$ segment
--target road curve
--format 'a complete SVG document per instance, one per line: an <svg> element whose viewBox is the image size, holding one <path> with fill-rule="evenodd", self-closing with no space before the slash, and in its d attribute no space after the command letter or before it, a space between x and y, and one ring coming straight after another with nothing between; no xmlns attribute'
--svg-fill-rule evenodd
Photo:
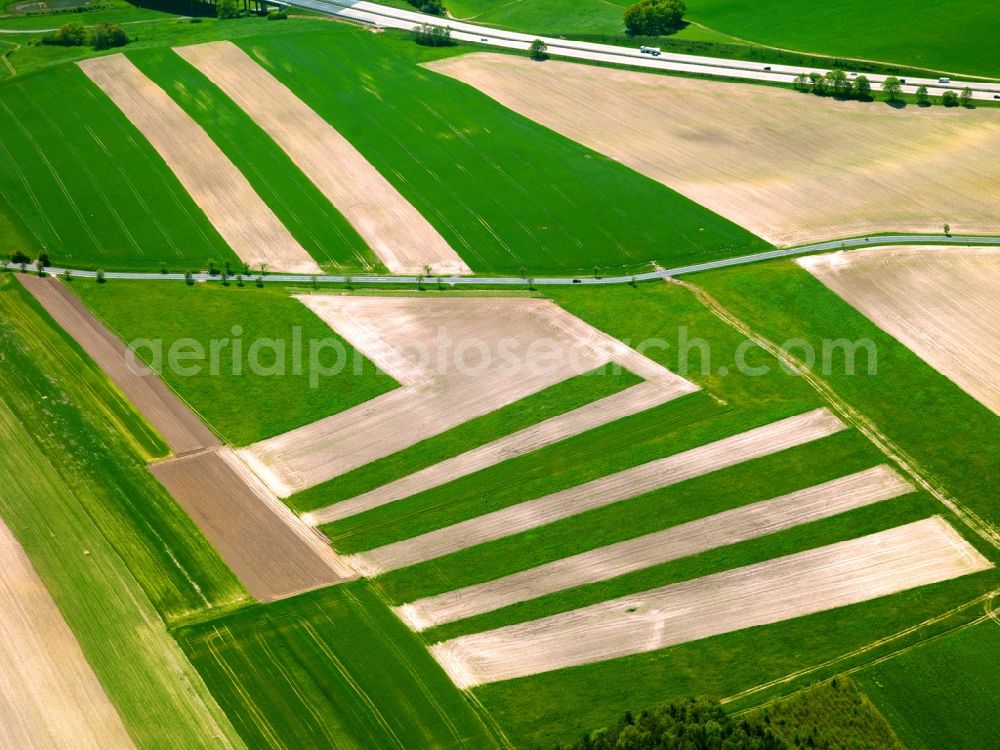
<svg viewBox="0 0 1000 750"><path fill-rule="evenodd" d="M546 44L549 54L561 57L660 70L772 83L792 84L797 75L813 72L825 74L828 69L745 61L665 52L656 58L640 53L638 48L541 36L506 30L381 5L363 0L276 0L279 4L311 10L371 25L409 30L420 24L449 28L454 39L509 49L526 50L534 39L539 38ZM968 85L974 98L980 100L1000 100L1000 81L991 83L957 80L942 85L937 79L904 76L905 83L900 89L905 93L915 93L919 85L927 85L929 95L939 96L948 90L959 92ZM866 73L876 93L887 75Z"/></svg>
<svg viewBox="0 0 1000 750"><path fill-rule="evenodd" d="M613 285L660 279L704 271L820 252L889 245L912 245L916 244L1000 246L1000 237L953 235L884 235L828 241L789 248L784 248L624 276L592 277L541 277L532 279L535 286L584 285ZM268 274L262 277L265 282L296 283L343 284L347 283L416 285L422 277L387 275L322 275ZM440 283L452 286L525 286L527 280L517 277L448 276L422 278L424 283ZM104 279L164 281L185 280L184 274L169 273L109 272L104 273ZM45 270L52 275L59 275L69 272L73 277L96 278L96 271L50 267ZM194 281L218 281L221 277L203 273L191 274ZM248 283L260 278L260 274L252 274L245 277ZM0 269L17 270L4 261Z"/></svg>

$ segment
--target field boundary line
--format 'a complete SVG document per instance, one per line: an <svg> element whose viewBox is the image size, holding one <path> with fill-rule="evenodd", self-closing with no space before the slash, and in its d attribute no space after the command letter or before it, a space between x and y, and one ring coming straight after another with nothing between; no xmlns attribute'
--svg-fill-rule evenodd
<svg viewBox="0 0 1000 750"><path fill-rule="evenodd" d="M953 496L944 488L928 479L917 462L883 433L873 421L856 409L837 393L835 389L798 359L755 330L725 307L722 303L701 287L686 281L671 280L676 284L688 290L712 313L739 333L755 343L776 358L813 388L842 419L861 433L891 462L916 484L946 507L975 533L995 548L1000 549L1000 532Z"/></svg>

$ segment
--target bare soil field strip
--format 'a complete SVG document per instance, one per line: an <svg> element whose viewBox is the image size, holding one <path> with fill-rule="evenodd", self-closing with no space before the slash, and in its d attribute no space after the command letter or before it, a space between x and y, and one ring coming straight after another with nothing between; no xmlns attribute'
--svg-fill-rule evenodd
<svg viewBox="0 0 1000 750"><path fill-rule="evenodd" d="M150 470L192 517L222 557L254 597L262 601L270 601L339 582L352 576L352 571L341 563L325 541L317 532L303 524L235 459L229 448L222 448L152 464Z"/></svg>
<svg viewBox="0 0 1000 750"><path fill-rule="evenodd" d="M825 437L845 429L844 425L827 409L817 409L650 462L555 493L433 531L350 556L346 558L354 568L366 575L376 575L515 534L596 508L608 505L714 471Z"/></svg>
<svg viewBox="0 0 1000 750"><path fill-rule="evenodd" d="M494 580L419 600L394 609L405 622L416 631L469 617L566 589L610 579L635 571L708 550L762 536L913 492L913 487L888 467L883 465L785 495L727 511L661 531L592 550Z"/></svg>
<svg viewBox="0 0 1000 750"><path fill-rule="evenodd" d="M114 54L77 62L87 76L111 99L161 156L219 233L241 260L256 267L265 262L270 269L305 274L318 274L323 272L252 188L247 180L194 120L188 115L161 89L142 73L122 54Z"/></svg>
<svg viewBox="0 0 1000 750"><path fill-rule="evenodd" d="M530 298L478 298L362 297L306 294L298 298L383 371L398 381L401 387L351 409L239 450L239 455L281 498L393 453L564 380L614 362L644 379L653 379L682 393L693 385L546 300Z"/></svg>
<svg viewBox="0 0 1000 750"><path fill-rule="evenodd" d="M451 275L472 273L470 269L432 226L345 138L241 49L227 40L174 49L178 54L204 74L251 117L288 155L291 159L345 217L390 271L397 274L425 274L425 266L431 266L433 273Z"/></svg>
<svg viewBox="0 0 1000 750"><path fill-rule="evenodd" d="M99 750L134 747L121 719L87 661L73 634L20 545L4 523L0 522L0 691L0 748L12 750L48 750L52 748L74 748Z"/></svg>
<svg viewBox="0 0 1000 750"><path fill-rule="evenodd" d="M64 330L77 342L160 434L175 454L183 454L221 445L220 441L182 401L151 371L129 352L126 346L86 308L84 304L62 283L53 277L43 278L22 273L18 278L21 283Z"/></svg>
<svg viewBox="0 0 1000 750"><path fill-rule="evenodd" d="M797 262L834 292L996 414L1000 415L1000 249L935 246L908 247L904 246L845 252L802 258Z"/></svg>
<svg viewBox="0 0 1000 750"><path fill-rule="evenodd" d="M711 636L789 619L861 602L991 568L992 564L938 516L878 533L675 584L526 623L461 637L431 646L431 652L460 688L651 651Z"/></svg>
<svg viewBox="0 0 1000 750"><path fill-rule="evenodd" d="M779 88L680 78L554 61L541 65L507 55L479 53L431 62L427 67L472 85L509 108L662 183L775 244L784 245L883 231L939 232L946 221L958 232L993 234L1000 232L1000 180L1000 111L907 107L898 110L881 104L822 99Z"/></svg>
<svg viewBox="0 0 1000 750"><path fill-rule="evenodd" d="M358 496L304 515L302 520L314 525L321 525L378 507L446 483L496 464L539 449L545 446L608 423L655 407L697 388L691 384L673 379L665 383L658 379L647 381L564 414L552 418L414 473Z"/></svg>

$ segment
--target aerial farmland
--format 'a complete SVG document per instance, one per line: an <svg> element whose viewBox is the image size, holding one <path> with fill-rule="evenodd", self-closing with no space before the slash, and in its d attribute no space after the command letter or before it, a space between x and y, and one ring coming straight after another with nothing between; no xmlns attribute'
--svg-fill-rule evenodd
<svg viewBox="0 0 1000 750"><path fill-rule="evenodd" d="M724 0L289 0L4 0L0 20L0 415L0 750L68 748L483 749L995 749L1000 731L1000 76L998 15L984 1L748 4Z"/></svg>

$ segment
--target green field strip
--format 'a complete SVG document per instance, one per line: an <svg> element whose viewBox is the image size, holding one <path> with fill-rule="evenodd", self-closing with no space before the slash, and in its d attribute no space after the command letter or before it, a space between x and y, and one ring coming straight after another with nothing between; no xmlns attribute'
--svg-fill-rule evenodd
<svg viewBox="0 0 1000 750"><path fill-rule="evenodd" d="M999 582L1000 574L992 570L851 606L701 640L653 652L475 688L475 695L498 721L516 745L548 747L573 740L593 729L613 721L626 710L637 712L664 701L705 694L727 696L838 658L973 599ZM807 674L804 684L789 683L789 690L834 675L853 662L845 661ZM925 630L880 649L865 652L859 657L867 660L928 636ZM971 619L982 612L980 606L964 616Z"/></svg>
<svg viewBox="0 0 1000 750"><path fill-rule="evenodd" d="M471 88L418 67L420 61L442 53L422 51L403 37L388 35L376 37L359 30L329 25L322 32L241 40L238 44L340 132L411 202L474 270L517 270L522 266L538 273L560 269L641 268L654 259L666 264L738 254L764 248L765 242L661 185L505 109Z"/></svg>
<svg viewBox="0 0 1000 750"><path fill-rule="evenodd" d="M371 549L543 496L717 439L772 420L765 416L758 418L740 412L730 413L702 393L695 393L642 413L616 421L402 500L321 526L337 550L346 554Z"/></svg>
<svg viewBox="0 0 1000 750"><path fill-rule="evenodd" d="M624 501L566 518L545 526L396 571L388 572L377 579L378 587L394 605L495 579L574 555L763 500L777 497L882 463L882 457L856 432L844 431L818 441L736 465Z"/></svg>
<svg viewBox="0 0 1000 750"><path fill-rule="evenodd" d="M1000 714L997 710L997 697L1000 693L1000 622L991 619L923 644L900 656L861 671L853 676L877 707L881 710L909 750L933 750L944 747L984 748L993 746L1000 731ZM945 674L953 679L941 679Z"/></svg>
<svg viewBox="0 0 1000 750"><path fill-rule="evenodd" d="M295 238L325 270L333 272L385 272L384 267L349 223L262 129L229 98L203 75L171 50L157 49L132 53L128 56L138 68L155 82L195 120L248 180L253 188Z"/></svg>
<svg viewBox="0 0 1000 750"><path fill-rule="evenodd" d="M467 19L471 22L550 36L605 33L611 35L624 35L624 9L629 0L537 0L529 2L496 3L489 0L457 0L444 3L456 18Z"/></svg>
<svg viewBox="0 0 1000 750"><path fill-rule="evenodd" d="M325 589L265 606L254 607L216 621L174 631L177 638L250 748L324 747L351 748L485 748L501 744L484 715L455 687L413 634L406 630L363 581Z"/></svg>
<svg viewBox="0 0 1000 750"><path fill-rule="evenodd" d="M867 376L864 356L859 357L855 376L845 373L842 351L831 360L830 374L822 376L840 396L869 419L916 462L919 471L995 528L1000 527L1000 479L995 470L996 446L1000 444L1000 422L994 414L876 326L793 262L783 261L744 268L739 272L721 271L698 275L691 280L707 290L732 312L761 334L779 342L795 337L807 340L816 352L822 351L822 340L873 341L878 352L877 375Z"/></svg>
<svg viewBox="0 0 1000 750"><path fill-rule="evenodd" d="M236 262L234 255L151 147L108 99L74 66L66 65L45 72L0 83L0 128L5 134L0 150L0 188L18 223L34 234L31 250L48 252L53 262L84 268L102 267L129 270L156 270L160 261L173 265L185 263L201 269L209 257ZM21 248L1 248L5 253Z"/></svg>
<svg viewBox="0 0 1000 750"><path fill-rule="evenodd" d="M421 635L430 643L517 623L526 622L671 584L778 558L817 547L859 537L930 517L938 510L931 498L914 494L903 498L896 498L825 519L803 524L787 530L708 551L627 574L610 580L569 589L424 631Z"/></svg>
<svg viewBox="0 0 1000 750"><path fill-rule="evenodd" d="M199 284L189 288L182 282L115 282L100 285L77 279L71 287L100 319L127 343L142 339L162 341L164 381L208 423L227 443L243 445L277 435L364 402L395 388L397 383L364 358L300 302L283 289ZM309 362L310 342L316 342L317 362L334 368L338 353L333 349L320 349L321 341L337 347L344 353L344 370L329 377L317 377L313 388ZM207 354L203 362L184 362L182 367L167 367L170 348L183 339L195 343ZM149 346L136 347L142 360L151 364L155 355ZM214 375L209 358L213 340L219 353ZM185 374L188 365L201 365L201 373ZM256 360L250 355L256 345Z"/></svg>
<svg viewBox="0 0 1000 750"><path fill-rule="evenodd" d="M491 413L484 415L408 448L289 497L285 502L297 512L311 511L358 495L437 463L520 430L619 392L640 382L640 378L626 371L601 368L567 379Z"/></svg>
<svg viewBox="0 0 1000 750"><path fill-rule="evenodd" d="M184 749L214 743L221 747L241 747L240 739L166 629L163 620L211 605L221 611L245 603L248 597L184 514L176 507L104 415L100 399L111 395L111 385L95 386L95 370L56 334L23 291L0 279L0 358L0 387L19 397L0 401L0 473L4 478L0 501L0 515L18 539L77 638L87 658L139 747Z"/></svg>

